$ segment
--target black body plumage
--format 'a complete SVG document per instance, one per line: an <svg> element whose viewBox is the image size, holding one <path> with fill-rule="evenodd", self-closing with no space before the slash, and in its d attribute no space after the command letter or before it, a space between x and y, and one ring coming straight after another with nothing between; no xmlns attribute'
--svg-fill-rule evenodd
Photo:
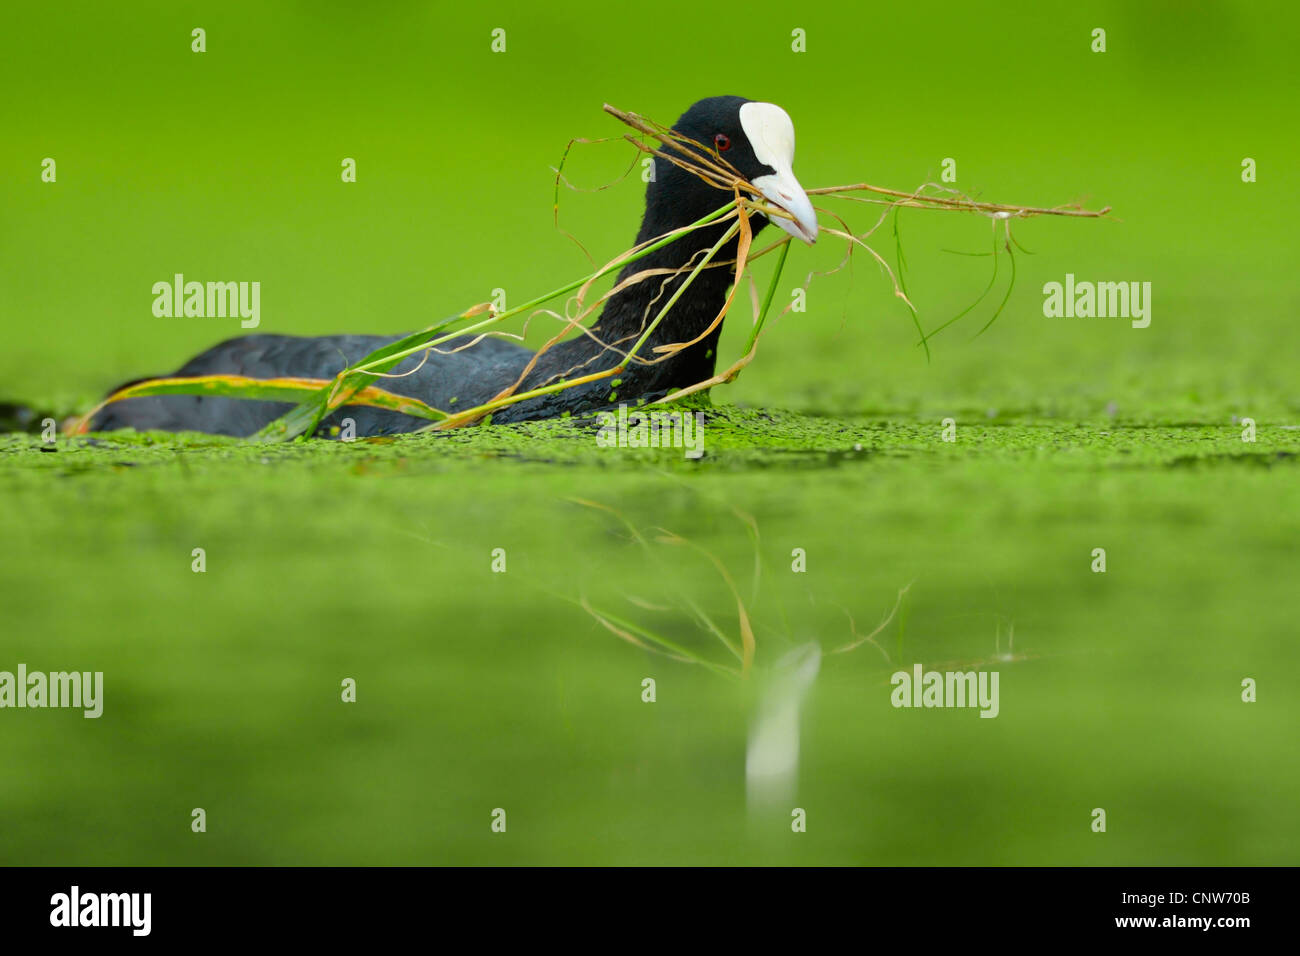
<svg viewBox="0 0 1300 956"><path fill-rule="evenodd" d="M413 356L391 371L405 377L377 380L376 384L445 410L467 409L486 402L517 380L536 353L524 347L487 337L466 349L453 339L425 358ZM292 376L326 379L401 336L359 335L294 336L255 333L224 341L185 363L174 376L229 374L261 378ZM543 352L519 391L615 366L684 279L685 273L666 280L657 278L637 283L610 298L588 335L580 333ZM696 343L661 362L629 365L616 388L606 379L511 405L493 413L493 422L510 422L586 413L610 405L612 391L620 401L655 398L713 375L721 325ZM204 396L177 395L126 399L107 406L93 418L90 429L185 430L249 437L293 406L283 403ZM635 241L641 243L700 219L728 201L728 193L657 157L653 181L647 185L645 214ZM690 341L701 335L718 314L734 276L732 267L703 269L639 353L653 359L655 346ZM673 128L707 145L720 133L730 141L726 159L750 179L773 171L755 158L740 120L741 96L707 98L690 107ZM619 280L646 269L678 269L718 241L727 226L716 224L696 230L624 268ZM344 417L354 419L357 436L410 432L429 422L387 410L347 405L322 422L317 434L328 436ZM719 260L735 259L735 238L718 253ZM750 218L755 232L766 222L761 215Z"/></svg>

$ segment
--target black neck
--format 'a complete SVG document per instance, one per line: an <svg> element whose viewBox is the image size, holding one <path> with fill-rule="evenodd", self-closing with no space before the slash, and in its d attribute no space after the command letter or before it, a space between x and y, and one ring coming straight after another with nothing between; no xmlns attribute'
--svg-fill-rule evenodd
<svg viewBox="0 0 1300 956"><path fill-rule="evenodd" d="M731 223L700 228L627 265L619 274L616 285L645 270L667 270L665 274L648 277L609 298L590 335L579 335L548 350L529 379L528 388L559 374L572 378L617 366L684 282L689 274ZM725 303L727 290L734 277L734 264L702 269L620 375L621 384L611 389L608 382L596 383L595 389L615 392L628 398L685 387L708 378L714 373L721 324L707 332ZM657 238L675 226L654 222L648 210L637 239L638 244ZM717 252L712 262L735 260L737 242L733 238ZM665 358L655 347L693 341L693 345Z"/></svg>

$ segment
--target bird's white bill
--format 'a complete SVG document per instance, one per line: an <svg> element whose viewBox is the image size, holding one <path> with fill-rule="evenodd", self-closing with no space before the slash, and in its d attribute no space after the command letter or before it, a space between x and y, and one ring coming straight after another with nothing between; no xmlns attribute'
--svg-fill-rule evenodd
<svg viewBox="0 0 1300 956"><path fill-rule="evenodd" d="M794 128L789 116L782 108L771 103L749 102L740 107L740 121L757 160L772 169L774 173L758 177L753 182L767 200L794 218L770 217L777 225L792 236L810 244L816 242L818 227L815 210L792 170L795 146Z"/></svg>
<svg viewBox="0 0 1300 956"><path fill-rule="evenodd" d="M792 219L776 216L769 216L770 221L794 237L811 245L815 243L818 233L818 224L816 214L811 202L792 173L786 174L779 173L756 178L753 183L770 202L791 215Z"/></svg>

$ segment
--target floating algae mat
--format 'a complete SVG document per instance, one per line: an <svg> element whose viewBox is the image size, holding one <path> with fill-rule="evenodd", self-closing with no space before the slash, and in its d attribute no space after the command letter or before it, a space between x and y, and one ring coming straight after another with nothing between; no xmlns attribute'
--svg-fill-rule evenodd
<svg viewBox="0 0 1300 956"><path fill-rule="evenodd" d="M1265 662L1293 661L1292 605L1277 576L1294 558L1296 431L1244 445L1235 426L1093 428L1040 420L961 425L965 454L942 440L939 422L820 417L723 406L706 413L706 455L691 461L675 449L599 449L592 424L553 422L362 442L260 446L228 440L72 439L43 454L36 439L10 436L3 447L7 650L12 663L105 672L105 717L12 710L3 755L14 766L94 732L72 762L47 766L38 802L33 778L6 778L5 799L28 824L11 832L7 853L53 860L180 862L481 862L476 827L433 829L413 838L400 821L415 811L446 817L517 807L501 862L760 862L774 851L746 830L745 743L758 689L725 670L737 662L701 619L740 642L735 595L744 603L759 670L812 639L831 652L889 624L850 653L826 656L802 710L798 800L814 817L840 820L849 840L818 833L776 852L786 862L1006 862L1285 861L1289 850L1274 837L1298 791L1289 732L1263 723L1239 701L1239 685ZM929 669L999 671L1001 711L991 722L960 710L917 713L890 708L891 675L921 661ZM235 817L231 837L197 845L151 821L195 792ZM1078 791L1143 822L1140 835L1116 834L1103 847L1058 821L1078 811ZM860 820L863 795L902 831ZM649 843L636 836L644 816L673 821ZM356 710L337 703L342 679L357 681ZM953 814L980 817L988 834L974 839ZM436 505L442 489L473 488L450 508ZM87 842L112 819L121 843ZM1249 769L1264 764L1281 770L1261 789ZM950 836L932 844L906 839L907 828ZM1094 548L1105 547L1106 573L1092 573ZM647 634L673 641L683 654L666 653ZM329 849L316 839L322 826L337 833ZM628 527L650 538L651 557ZM996 808L1018 805L1014 824Z"/></svg>

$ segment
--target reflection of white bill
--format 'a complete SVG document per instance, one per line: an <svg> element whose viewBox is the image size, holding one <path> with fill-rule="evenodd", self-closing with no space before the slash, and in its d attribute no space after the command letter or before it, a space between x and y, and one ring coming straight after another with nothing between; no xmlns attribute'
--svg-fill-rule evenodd
<svg viewBox="0 0 1300 956"><path fill-rule="evenodd" d="M746 759L747 796L750 807L776 807L793 805L798 768L800 736L799 713L804 697L819 673L821 657L820 645L810 641L786 654L776 664L760 700L756 716L752 724Z"/></svg>

